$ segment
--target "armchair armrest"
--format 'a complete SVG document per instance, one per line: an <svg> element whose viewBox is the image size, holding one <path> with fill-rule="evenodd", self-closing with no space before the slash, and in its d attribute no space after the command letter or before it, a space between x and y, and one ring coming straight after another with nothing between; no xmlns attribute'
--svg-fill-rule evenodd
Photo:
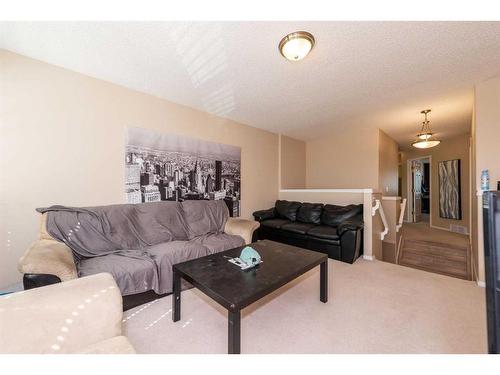
<svg viewBox="0 0 500 375"><path fill-rule="evenodd" d="M272 208L271 208L264 210L255 211L253 214L255 220L259 222L264 220L271 219L275 217L275 211L274 207Z"/></svg>
<svg viewBox="0 0 500 375"><path fill-rule="evenodd" d="M111 275L107 272L52 285L7 295L0 298L0 353L72 353L89 346L122 334L121 324L122 316L122 299L120 291Z"/></svg>
<svg viewBox="0 0 500 375"><path fill-rule="evenodd" d="M246 244L252 243L252 236L254 231L260 226L259 222L248 220L229 217L225 225L224 232L231 235L237 235L243 238Z"/></svg>
<svg viewBox="0 0 500 375"><path fill-rule="evenodd" d="M44 274L57 276L61 281L65 281L77 278L77 272L71 249L63 243L55 240L45 239L41 239L32 244L18 262L18 271L24 274Z"/></svg>

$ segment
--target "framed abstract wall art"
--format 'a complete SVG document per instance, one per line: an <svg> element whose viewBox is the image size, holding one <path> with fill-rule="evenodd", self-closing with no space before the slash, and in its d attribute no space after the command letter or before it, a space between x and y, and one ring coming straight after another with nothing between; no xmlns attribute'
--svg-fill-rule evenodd
<svg viewBox="0 0 500 375"><path fill-rule="evenodd" d="M462 219L461 200L461 159L443 161L439 162L438 174L439 180L439 212L441 218L460 220Z"/></svg>

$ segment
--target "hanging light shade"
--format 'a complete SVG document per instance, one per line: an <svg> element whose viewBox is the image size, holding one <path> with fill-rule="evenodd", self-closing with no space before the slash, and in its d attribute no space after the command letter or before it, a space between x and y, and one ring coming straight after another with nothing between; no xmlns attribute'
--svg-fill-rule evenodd
<svg viewBox="0 0 500 375"><path fill-rule="evenodd" d="M424 149L431 148L439 145L441 141L436 139L434 137L430 127L430 122L427 118L427 114L432 111L429 108L420 112L424 114L425 118L422 124L421 130L416 136L416 140L412 144L412 146L417 148Z"/></svg>

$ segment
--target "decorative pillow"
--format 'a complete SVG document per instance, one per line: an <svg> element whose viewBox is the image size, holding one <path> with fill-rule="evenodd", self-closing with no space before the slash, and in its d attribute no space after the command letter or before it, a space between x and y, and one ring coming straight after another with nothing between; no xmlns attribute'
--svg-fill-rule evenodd
<svg viewBox="0 0 500 375"><path fill-rule="evenodd" d="M287 219L291 221L296 221L297 211L301 205L301 203L300 202L281 200L277 200L275 204L276 212L278 217L280 218Z"/></svg>
<svg viewBox="0 0 500 375"><path fill-rule="evenodd" d="M342 222L362 212L362 205L352 205L344 206L332 205L328 204L324 206L323 211L321 217L321 222L326 225L333 226L337 226Z"/></svg>
<svg viewBox="0 0 500 375"><path fill-rule="evenodd" d="M321 223L321 216L323 208L323 204L317 203L302 203L298 210L297 215L297 221L306 223L319 224Z"/></svg>

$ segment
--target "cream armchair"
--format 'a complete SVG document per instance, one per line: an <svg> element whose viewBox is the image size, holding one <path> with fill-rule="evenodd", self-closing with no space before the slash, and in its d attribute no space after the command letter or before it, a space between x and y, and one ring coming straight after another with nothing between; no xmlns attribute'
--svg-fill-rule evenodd
<svg viewBox="0 0 500 375"><path fill-rule="evenodd" d="M122 335L122 296L112 276L106 273L102 273L52 285L11 294L0 297L0 353L15 353L38 354L46 353L131 354L136 352L126 337Z"/></svg>

